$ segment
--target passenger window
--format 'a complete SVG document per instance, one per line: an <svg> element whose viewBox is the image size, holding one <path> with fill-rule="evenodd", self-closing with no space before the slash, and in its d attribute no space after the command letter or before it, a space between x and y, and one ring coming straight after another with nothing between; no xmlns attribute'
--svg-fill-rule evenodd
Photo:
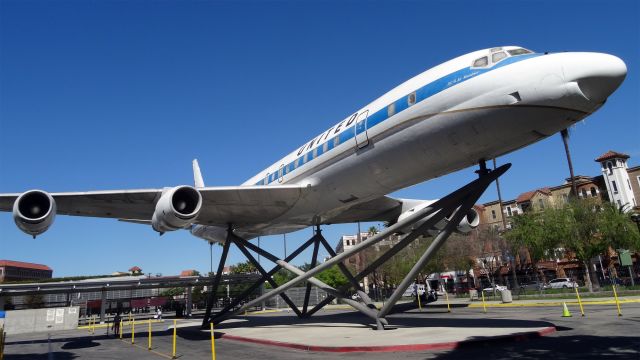
<svg viewBox="0 0 640 360"><path fill-rule="evenodd" d="M415 104L416 102L416 94L417 93L413 92L412 93L408 95L408 105L411 106Z"/></svg>
<svg viewBox="0 0 640 360"><path fill-rule="evenodd" d="M389 117L393 116L395 113L395 103L393 103L389 105L387 110L388 116Z"/></svg>
<svg viewBox="0 0 640 360"><path fill-rule="evenodd" d="M486 56L483 57L478 59L474 61L473 66L474 67L483 67L488 65L488 57Z"/></svg>
<svg viewBox="0 0 640 360"><path fill-rule="evenodd" d="M502 51L500 52L499 52L492 54L492 61L494 64L507 57L506 53Z"/></svg>
<svg viewBox="0 0 640 360"><path fill-rule="evenodd" d="M339 145L340 141L339 136L335 136L337 137L334 137L333 142L334 140L334 147L337 147Z"/></svg>
<svg viewBox="0 0 640 360"><path fill-rule="evenodd" d="M323 145L323 149L324 151L322 152L326 152L328 151L329 143L330 142L325 142Z"/></svg>

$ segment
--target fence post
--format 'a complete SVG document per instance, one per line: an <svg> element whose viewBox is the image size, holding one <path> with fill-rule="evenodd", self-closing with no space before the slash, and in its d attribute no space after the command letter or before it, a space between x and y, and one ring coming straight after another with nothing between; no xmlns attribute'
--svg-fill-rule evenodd
<svg viewBox="0 0 640 360"><path fill-rule="evenodd" d="M177 321L178 320L174 319L173 334L173 344L172 359L176 359L176 337L177 325Z"/></svg>
<svg viewBox="0 0 640 360"><path fill-rule="evenodd" d="M616 284L613 284L612 287L616 304L617 308L618 316L622 316L620 306L619 300L617 294L616 288Z"/></svg>
<svg viewBox="0 0 640 360"><path fill-rule="evenodd" d="M152 346L152 330L151 319L149 319L148 322L148 350L151 350Z"/></svg>
<svg viewBox="0 0 640 360"><path fill-rule="evenodd" d="M135 322L134 320L131 324L131 344L134 344L135 332Z"/></svg>
<svg viewBox="0 0 640 360"><path fill-rule="evenodd" d="M214 327L213 323L210 323L211 335L211 344L212 360L216 360L215 350L214 331Z"/></svg>

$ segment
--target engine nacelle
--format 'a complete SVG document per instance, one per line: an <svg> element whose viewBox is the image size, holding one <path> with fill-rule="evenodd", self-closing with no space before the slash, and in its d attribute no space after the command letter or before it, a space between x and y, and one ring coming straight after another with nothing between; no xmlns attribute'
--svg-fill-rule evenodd
<svg viewBox="0 0 640 360"><path fill-rule="evenodd" d="M35 236L44 233L50 227L54 220L56 213L56 204L54 198L46 192L39 190L30 190L20 195L15 201L13 207L13 217L16 224L19 229L27 234L32 235L35 239Z"/></svg>
<svg viewBox="0 0 640 360"><path fill-rule="evenodd" d="M480 221L480 217L476 210L472 208L467 213L457 226L455 231L464 234L468 233L479 225ZM402 212L397 221L398 222L403 220L437 201L438 200L429 200L427 201L423 201L409 209ZM451 213L428 230L429 235L435 235L447 225L452 217ZM406 233L416 229L426 222L432 216L430 215L415 223L407 228L403 228L401 232ZM408 201L409 204L414 201Z"/></svg>
<svg viewBox="0 0 640 360"><path fill-rule="evenodd" d="M161 233L181 229L190 226L195 220L199 214L202 204L202 196L196 189L190 186L177 186L164 192L156 205L152 220L152 225L153 229Z"/></svg>

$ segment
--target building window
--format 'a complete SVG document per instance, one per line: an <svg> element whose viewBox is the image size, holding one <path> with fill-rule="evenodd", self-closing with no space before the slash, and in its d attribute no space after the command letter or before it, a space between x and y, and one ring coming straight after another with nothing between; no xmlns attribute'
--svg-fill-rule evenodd
<svg viewBox="0 0 640 360"><path fill-rule="evenodd" d="M592 197L596 197L597 195L597 191L595 187L591 187L590 189L591 195Z"/></svg>
<svg viewBox="0 0 640 360"><path fill-rule="evenodd" d="M544 203L543 199L538 199L539 207L542 209L544 209Z"/></svg>
<svg viewBox="0 0 640 360"><path fill-rule="evenodd" d="M640 176L637 177L638 185L639 187L640 185Z"/></svg>
<svg viewBox="0 0 640 360"><path fill-rule="evenodd" d="M507 212L508 216L512 216L512 211L511 207L507 207Z"/></svg>
<svg viewBox="0 0 640 360"><path fill-rule="evenodd" d="M611 175L613 174L612 164L611 162L607 162L606 165L608 170L608 174Z"/></svg>
<svg viewBox="0 0 640 360"><path fill-rule="evenodd" d="M618 189L616 184L615 181L611 181L612 187L614 194L617 194L618 193Z"/></svg>
<svg viewBox="0 0 640 360"><path fill-rule="evenodd" d="M564 193L566 194L562 194L562 197L563 201L565 204L568 203L568 194Z"/></svg>
<svg viewBox="0 0 640 360"><path fill-rule="evenodd" d="M496 214L495 210L491 210L492 218L492 219L496 219Z"/></svg>
<svg viewBox="0 0 640 360"><path fill-rule="evenodd" d="M581 196L585 198L587 197L587 193L586 189L582 188L584 189L581 189Z"/></svg>
<svg viewBox="0 0 640 360"><path fill-rule="evenodd" d="M628 185L629 190L632 190L631 184L629 179L627 179Z"/></svg>
<svg viewBox="0 0 640 360"><path fill-rule="evenodd" d="M622 205L621 200L617 200L618 207L621 208L622 208Z"/></svg>

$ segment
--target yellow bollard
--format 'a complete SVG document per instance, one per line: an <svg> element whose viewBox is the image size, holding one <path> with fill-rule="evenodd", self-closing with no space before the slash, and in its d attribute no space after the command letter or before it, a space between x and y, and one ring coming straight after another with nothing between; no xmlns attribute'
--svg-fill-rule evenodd
<svg viewBox="0 0 640 360"><path fill-rule="evenodd" d="M615 283L614 285L612 285L613 292L614 294L615 300L617 307L618 316L622 316L620 306L619 300L617 294L616 287Z"/></svg>
<svg viewBox="0 0 640 360"><path fill-rule="evenodd" d="M416 290L417 298L419 309L420 313L422 311L419 290Z"/></svg>
<svg viewBox="0 0 640 360"><path fill-rule="evenodd" d="M212 360L216 360L215 350L214 333L214 327L213 323L210 323L211 335L211 344Z"/></svg>
<svg viewBox="0 0 640 360"><path fill-rule="evenodd" d="M148 350L151 350L152 346L152 332L151 319L149 319L148 322Z"/></svg>
<svg viewBox="0 0 640 360"><path fill-rule="evenodd" d="M451 308L450 305L447 291L443 292L445 293L446 300L447 302L447 306L448 312L451 312Z"/></svg>
<svg viewBox="0 0 640 360"><path fill-rule="evenodd" d="M177 321L178 320L174 319L173 340L173 346L172 355L172 359L176 359L176 337L177 325Z"/></svg>
<svg viewBox="0 0 640 360"><path fill-rule="evenodd" d="M487 309L486 311L486 306L484 292L481 288L482 301L483 303L483 311L486 315Z"/></svg>
<svg viewBox="0 0 640 360"><path fill-rule="evenodd" d="M120 320L119 334L119 338L122 339L123 339L123 320Z"/></svg>
<svg viewBox="0 0 640 360"><path fill-rule="evenodd" d="M579 293L578 288L577 286L574 287L576 294L579 305L581 313L581 314L584 318L585 314L583 308L583 307Z"/></svg>
<svg viewBox="0 0 640 360"><path fill-rule="evenodd" d="M131 323L131 343L134 344L135 332L135 321Z"/></svg>

